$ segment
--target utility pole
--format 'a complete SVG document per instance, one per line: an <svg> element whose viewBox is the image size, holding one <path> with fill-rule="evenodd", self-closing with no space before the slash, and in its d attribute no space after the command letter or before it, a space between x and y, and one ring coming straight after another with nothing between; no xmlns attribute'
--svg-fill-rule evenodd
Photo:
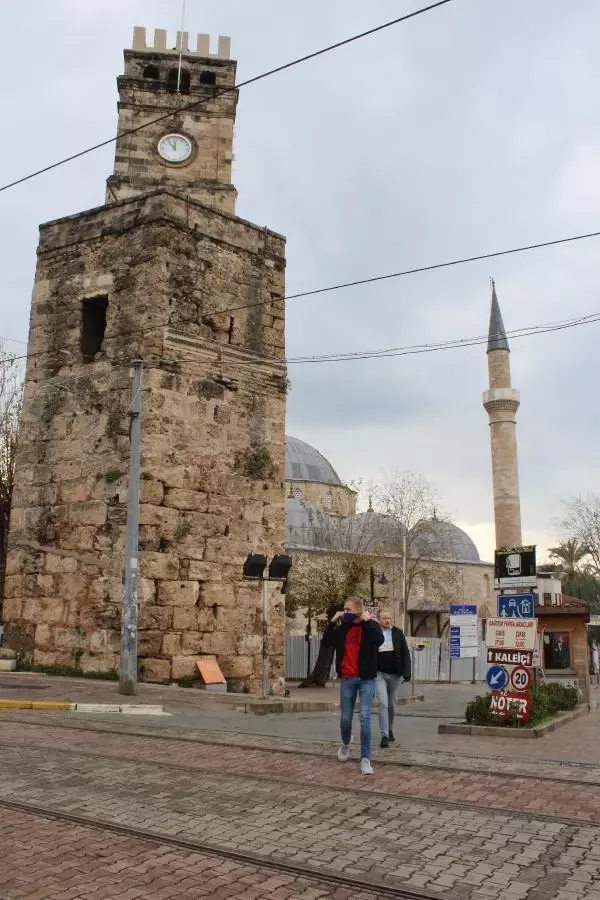
<svg viewBox="0 0 600 900"><path fill-rule="evenodd" d="M130 445L130 458L128 492L127 525L124 572L119 679L119 693L123 695L134 695L137 690L137 626L138 604L138 555L139 533L139 499L141 456L141 394L142 360L134 360L133 365L133 376L131 410Z"/></svg>
<svg viewBox="0 0 600 900"><path fill-rule="evenodd" d="M402 539L402 570L401 595L403 606L403 631L406 636L408 633L409 618L407 606L407 580L406 576L407 556L407 538L405 533Z"/></svg>
<svg viewBox="0 0 600 900"><path fill-rule="evenodd" d="M262 582L263 604L263 624L262 647L262 699L267 698L269 694L268 650L268 636L269 614L269 580L264 577Z"/></svg>

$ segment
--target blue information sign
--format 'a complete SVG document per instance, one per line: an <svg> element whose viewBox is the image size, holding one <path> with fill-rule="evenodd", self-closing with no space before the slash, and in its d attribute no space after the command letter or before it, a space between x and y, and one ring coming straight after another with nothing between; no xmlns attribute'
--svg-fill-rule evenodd
<svg viewBox="0 0 600 900"><path fill-rule="evenodd" d="M450 616L457 616L464 615L477 616L477 605L467 605L461 604L459 605L450 605Z"/></svg>
<svg viewBox="0 0 600 900"><path fill-rule="evenodd" d="M533 594L503 594L497 596L497 606L498 616L502 618L534 618L535 599Z"/></svg>
<svg viewBox="0 0 600 900"><path fill-rule="evenodd" d="M492 690L503 690L508 683L509 677L506 669L499 665L495 665L488 668L487 679L488 687Z"/></svg>

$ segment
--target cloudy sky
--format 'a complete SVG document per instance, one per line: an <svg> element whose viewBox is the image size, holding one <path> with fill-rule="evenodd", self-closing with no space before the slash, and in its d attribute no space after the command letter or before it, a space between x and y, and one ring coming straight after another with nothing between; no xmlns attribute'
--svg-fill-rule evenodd
<svg viewBox="0 0 600 900"><path fill-rule="evenodd" d="M600 4L595 0L454 0L446 6L241 91L237 126L235 182L239 192L238 215L286 234L288 241L288 293L600 229L600 119L598 114ZM292 366L287 431L321 448L345 480L377 481L383 471L408 470L423 474L438 486L446 510L472 535L486 559L493 550L491 475L487 418L480 401L487 379L485 348L475 347L392 359ZM490 276L494 276L507 330L599 311L599 238L289 302L287 322L288 356L368 350L479 335L488 329ZM178 29L181 0L22 0L0 5L4 80L0 168L2 184L114 134L116 123L116 79L134 24ZM518 430L524 539L545 548L554 540L563 497L597 488L600 430L598 404L600 323L512 342L513 385L522 391ZM186 29L231 36L240 80L419 7L419 0L218 0L187 0ZM113 153L111 146L0 195L1 335L26 341L38 223L102 204ZM8 343L9 349L23 352L24 344Z"/></svg>

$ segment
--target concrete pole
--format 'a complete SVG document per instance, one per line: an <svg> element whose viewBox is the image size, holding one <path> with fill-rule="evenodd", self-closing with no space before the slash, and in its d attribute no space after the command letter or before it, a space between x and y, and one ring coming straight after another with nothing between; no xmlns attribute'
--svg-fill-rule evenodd
<svg viewBox="0 0 600 900"><path fill-rule="evenodd" d="M403 604L403 630L405 635L408 635L408 615L406 590L407 584L406 574L407 556L407 541L406 534L404 534L402 540L402 569L401 592L401 596Z"/></svg>
<svg viewBox="0 0 600 900"><path fill-rule="evenodd" d="M269 603L269 595L268 591L269 583L268 579L263 578L262 584L263 596L263 627L262 650L262 698L268 697L269 691L268 662L267 656L268 644Z"/></svg>
<svg viewBox="0 0 600 900"><path fill-rule="evenodd" d="M127 525L124 572L119 680L119 693L123 695L134 695L137 690L137 624L138 604L139 504L141 458L141 391L142 361L136 359L133 363L133 377L131 411L129 484L128 491Z"/></svg>

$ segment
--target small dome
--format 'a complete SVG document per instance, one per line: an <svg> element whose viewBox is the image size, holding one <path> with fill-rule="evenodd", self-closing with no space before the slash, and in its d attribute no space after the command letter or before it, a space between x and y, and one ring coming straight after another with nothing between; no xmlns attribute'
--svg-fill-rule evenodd
<svg viewBox="0 0 600 900"><path fill-rule="evenodd" d="M334 469L327 459L314 447L296 438L286 435L285 440L285 478L289 481L301 481L341 486L342 482Z"/></svg>
<svg viewBox="0 0 600 900"><path fill-rule="evenodd" d="M402 553L402 539L407 530L398 522L388 515L369 509L350 518L347 522L349 541L356 549L368 553L382 552L393 553Z"/></svg>
<svg viewBox="0 0 600 900"><path fill-rule="evenodd" d="M418 534L413 538L412 545L413 552L427 558L438 559L459 562L480 562L480 556L476 546L468 534L452 523L433 518L424 523Z"/></svg>
<svg viewBox="0 0 600 900"><path fill-rule="evenodd" d="M332 549L332 536L329 530L333 519L312 503L288 497L285 506L285 546L287 550L294 549Z"/></svg>

